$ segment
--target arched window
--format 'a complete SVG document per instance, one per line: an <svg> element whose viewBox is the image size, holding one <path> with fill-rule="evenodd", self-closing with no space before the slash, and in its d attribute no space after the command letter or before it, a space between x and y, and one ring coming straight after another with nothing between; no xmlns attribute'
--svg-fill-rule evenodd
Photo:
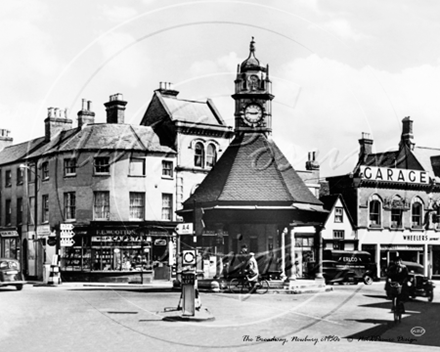
<svg viewBox="0 0 440 352"><path fill-rule="evenodd" d="M215 165L217 158L217 153L215 145L211 144L209 144L207 148L207 155L206 159L207 167L212 167Z"/></svg>
<svg viewBox="0 0 440 352"><path fill-rule="evenodd" d="M403 208L404 204L402 199L398 196L397 196L393 198L391 206L391 228L402 228L403 224L402 220L403 218Z"/></svg>
<svg viewBox="0 0 440 352"><path fill-rule="evenodd" d="M205 157L204 147L202 143L199 142L195 144L194 164L197 167L204 167L205 159L204 161Z"/></svg>
<svg viewBox="0 0 440 352"><path fill-rule="evenodd" d="M382 223L381 220L382 207L382 203L380 199L377 195L375 195L370 199L369 206L369 216L370 226L373 227L380 227Z"/></svg>
<svg viewBox="0 0 440 352"><path fill-rule="evenodd" d="M417 199L413 202L412 207L412 227L415 228L421 228L423 223L423 206L420 200L418 199Z"/></svg>

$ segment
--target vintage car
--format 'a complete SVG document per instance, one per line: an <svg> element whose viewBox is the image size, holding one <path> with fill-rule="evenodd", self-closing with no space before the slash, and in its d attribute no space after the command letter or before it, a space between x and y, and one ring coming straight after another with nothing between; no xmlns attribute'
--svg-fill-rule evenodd
<svg viewBox="0 0 440 352"><path fill-rule="evenodd" d="M0 258L0 287L7 286L15 286L17 290L22 290L23 286L25 282L23 278L23 275L20 269L20 265L18 261L14 259Z"/></svg>
<svg viewBox="0 0 440 352"><path fill-rule="evenodd" d="M423 265L413 262L403 261L401 262L407 267L408 271L408 279L406 285L403 289L403 293L410 298L422 297L426 297L430 303L433 301L434 295L434 290L435 286L433 282L427 278L424 274ZM391 293L390 295L391 288L387 279L385 286L386 295L388 299L391 299Z"/></svg>
<svg viewBox="0 0 440 352"><path fill-rule="evenodd" d="M367 252L363 251L333 250L324 250L322 266L324 278L327 284L331 284L338 283L342 284L349 283L356 284L359 282L363 282L367 285L371 285L376 278L376 267L374 263L371 259L371 254Z"/></svg>

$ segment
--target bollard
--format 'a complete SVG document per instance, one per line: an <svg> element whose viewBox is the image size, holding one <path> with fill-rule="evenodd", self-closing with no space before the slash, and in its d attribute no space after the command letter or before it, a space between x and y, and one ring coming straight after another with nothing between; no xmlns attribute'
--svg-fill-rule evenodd
<svg viewBox="0 0 440 352"><path fill-rule="evenodd" d="M50 285L57 285L61 284L61 280L60 273L58 265L51 265L49 274L48 283Z"/></svg>

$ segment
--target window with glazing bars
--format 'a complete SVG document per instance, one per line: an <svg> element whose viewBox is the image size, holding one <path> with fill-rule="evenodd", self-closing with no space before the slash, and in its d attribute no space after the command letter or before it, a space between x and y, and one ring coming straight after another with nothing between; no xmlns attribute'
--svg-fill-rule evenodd
<svg viewBox="0 0 440 352"><path fill-rule="evenodd" d="M76 173L76 159L74 158L70 158L68 159L64 159L64 176L68 176L75 175Z"/></svg>
<svg viewBox="0 0 440 352"><path fill-rule="evenodd" d="M65 219L68 220L74 220L76 217L76 196L75 192L68 192L64 194L65 215Z"/></svg>
<svg viewBox="0 0 440 352"><path fill-rule="evenodd" d="M42 195L42 209L41 214L42 218L42 222L48 222L49 220L49 196L47 195Z"/></svg>
<svg viewBox="0 0 440 352"><path fill-rule="evenodd" d="M6 199L5 204L5 225L11 225L12 217L12 206L11 201L10 199Z"/></svg>
<svg viewBox="0 0 440 352"><path fill-rule="evenodd" d="M173 212L172 205L172 194L164 194L166 193L162 194L162 220L172 220L172 210Z"/></svg>
<svg viewBox="0 0 440 352"><path fill-rule="evenodd" d="M418 202L415 202L412 206L412 226L415 227L421 227L422 225L422 204Z"/></svg>
<svg viewBox="0 0 440 352"><path fill-rule="evenodd" d="M24 176L24 169L19 167L18 169L17 167L17 185L19 185L23 184Z"/></svg>
<svg viewBox="0 0 440 352"><path fill-rule="evenodd" d="M163 160L162 163L162 176L171 177L173 177L173 162L171 161Z"/></svg>
<svg viewBox="0 0 440 352"><path fill-rule="evenodd" d="M130 192L130 204L129 213L130 219L136 219L143 220L145 215L145 194L140 192Z"/></svg>
<svg viewBox="0 0 440 352"><path fill-rule="evenodd" d="M108 174L110 171L109 157L96 157L94 160L94 170L95 174Z"/></svg>
<svg viewBox="0 0 440 352"><path fill-rule="evenodd" d="M97 191L99 192L94 192L94 219L109 219L110 211L109 196L109 192L107 191Z"/></svg>
<svg viewBox="0 0 440 352"><path fill-rule="evenodd" d="M215 145L211 144L209 144L207 148L207 154L206 161L207 167L212 167L215 165L217 158L217 154Z"/></svg>
<svg viewBox="0 0 440 352"><path fill-rule="evenodd" d="M41 170L42 175L42 179L44 180L48 180L49 178L49 163L47 161L42 163L42 172Z"/></svg>

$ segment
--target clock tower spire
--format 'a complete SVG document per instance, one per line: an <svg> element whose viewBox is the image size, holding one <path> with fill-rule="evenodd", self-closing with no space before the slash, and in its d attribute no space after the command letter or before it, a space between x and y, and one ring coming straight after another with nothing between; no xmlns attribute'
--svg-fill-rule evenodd
<svg viewBox="0 0 440 352"><path fill-rule="evenodd" d="M235 94L231 96L235 101L235 129L236 133L246 132L251 133L259 132L267 134L270 134L272 129L271 122L271 117L272 111L271 102L274 97L271 93L272 84L269 78L269 66L263 67L255 55L255 42L253 36L250 45L250 50L248 58L237 67L237 75L235 81Z"/></svg>

